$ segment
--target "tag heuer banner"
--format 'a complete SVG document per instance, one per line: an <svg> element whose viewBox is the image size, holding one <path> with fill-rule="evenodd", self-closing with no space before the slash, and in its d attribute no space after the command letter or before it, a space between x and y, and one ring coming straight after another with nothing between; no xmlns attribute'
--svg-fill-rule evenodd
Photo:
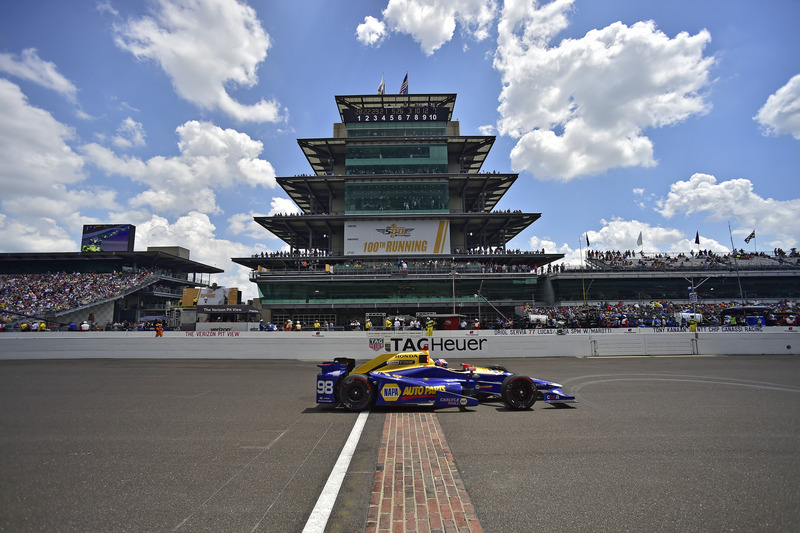
<svg viewBox="0 0 800 533"><path fill-rule="evenodd" d="M371 221L345 222L345 255L355 256L374 255L378 256L391 255L397 255L408 256L413 255L450 254L449 220L417 220L409 221L375 220Z"/></svg>

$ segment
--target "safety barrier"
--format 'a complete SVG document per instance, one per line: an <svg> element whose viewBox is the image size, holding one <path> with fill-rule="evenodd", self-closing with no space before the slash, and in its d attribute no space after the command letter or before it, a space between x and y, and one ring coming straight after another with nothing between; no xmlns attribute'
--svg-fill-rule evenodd
<svg viewBox="0 0 800 533"><path fill-rule="evenodd" d="M698 328L697 333L680 328L583 329L569 330L479 330L435 331L433 337L426 337L424 332L303 331L299 332L217 331L167 331L162 338L156 338L152 332L40 332L0 334L0 359L149 358L289 359L316 360L344 357L368 359L387 351L409 351L427 348L435 355L466 360L474 358L555 357L689 355L789 354L800 355L800 329L793 327L739 327L735 328Z"/></svg>

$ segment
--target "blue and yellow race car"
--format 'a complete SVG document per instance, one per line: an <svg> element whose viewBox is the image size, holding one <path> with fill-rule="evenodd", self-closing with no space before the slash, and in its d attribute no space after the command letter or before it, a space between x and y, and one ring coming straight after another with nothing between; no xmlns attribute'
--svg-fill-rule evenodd
<svg viewBox="0 0 800 533"><path fill-rule="evenodd" d="M509 409L528 409L538 400L558 406L575 402L575 397L565 393L559 384L510 372L502 366L478 367L463 363L460 368L451 368L444 359L432 360L427 350L414 352L385 353L358 367L354 359L340 358L317 365L323 370L317 375L316 390L316 400L318 404L342 405L351 411L360 411L375 405L383 406L404 405L432 405L436 407L465 407L477 405L479 401L500 398Z"/></svg>

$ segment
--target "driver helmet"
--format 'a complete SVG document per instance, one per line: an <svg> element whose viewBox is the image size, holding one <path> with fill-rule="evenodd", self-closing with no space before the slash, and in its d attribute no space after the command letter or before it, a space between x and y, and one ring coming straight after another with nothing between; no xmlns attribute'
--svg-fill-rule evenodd
<svg viewBox="0 0 800 533"><path fill-rule="evenodd" d="M441 358L437 359L434 362L436 366L440 366L446 368L448 367L448 363L445 359Z"/></svg>

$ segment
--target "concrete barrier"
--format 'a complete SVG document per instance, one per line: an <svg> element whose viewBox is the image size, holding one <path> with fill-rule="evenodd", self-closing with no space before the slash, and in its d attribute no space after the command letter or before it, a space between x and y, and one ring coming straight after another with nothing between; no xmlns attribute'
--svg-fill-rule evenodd
<svg viewBox="0 0 800 533"><path fill-rule="evenodd" d="M154 358L207 359L287 359L320 361L339 356L365 360L387 351L410 351L429 347L433 356L468 362L472 358L630 356L675 355L800 354L800 329L788 327L739 327L735 328L700 328L694 333L682 328L515 330L436 331L431 338L417 331L331 332L327 331L277 332L242 331L198 332L167 331L162 338L155 338L153 332L37 332L0 334L0 359Z"/></svg>

